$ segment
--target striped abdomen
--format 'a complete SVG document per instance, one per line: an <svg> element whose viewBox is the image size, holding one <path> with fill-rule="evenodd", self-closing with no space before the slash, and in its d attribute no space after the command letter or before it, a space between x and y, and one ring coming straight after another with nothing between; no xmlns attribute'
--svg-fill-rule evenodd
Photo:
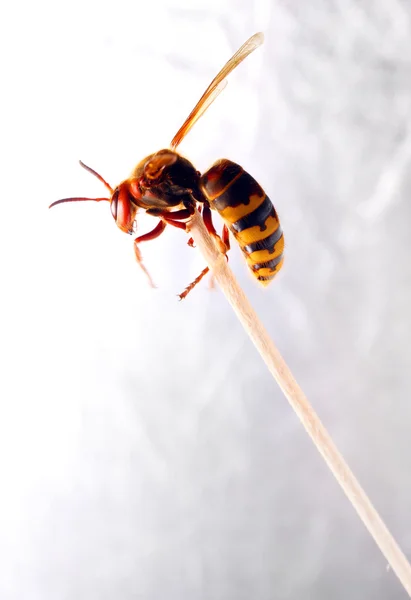
<svg viewBox="0 0 411 600"><path fill-rule="evenodd" d="M210 204L211 208L219 212L229 229L233 234L246 258L247 263L253 274L263 285L268 285L281 268L283 263L284 238L277 214L272 203L256 180L238 165L226 159L220 159L201 177L201 187Z"/></svg>

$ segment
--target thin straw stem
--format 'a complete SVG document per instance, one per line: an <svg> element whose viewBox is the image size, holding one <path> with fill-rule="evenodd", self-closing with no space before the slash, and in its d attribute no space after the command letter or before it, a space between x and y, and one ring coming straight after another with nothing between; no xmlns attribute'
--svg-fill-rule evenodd
<svg viewBox="0 0 411 600"><path fill-rule="evenodd" d="M190 234L207 262L222 290L273 376L280 387L308 433L363 522L410 597L411 597L411 566L369 499L334 444L331 438L296 381L284 360L267 333L257 315L233 275L224 256L218 251L213 240L208 234L200 215L196 212L190 224Z"/></svg>

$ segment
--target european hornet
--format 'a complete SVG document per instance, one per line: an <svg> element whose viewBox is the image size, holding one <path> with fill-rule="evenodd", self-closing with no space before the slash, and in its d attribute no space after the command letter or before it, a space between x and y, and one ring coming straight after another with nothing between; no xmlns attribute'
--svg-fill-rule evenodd
<svg viewBox="0 0 411 600"><path fill-rule="evenodd" d="M239 48L213 80L172 140L170 149L163 149L144 158L135 168L129 177L113 189L98 173L80 161L80 165L100 180L109 191L109 197L99 198L72 197L53 202L50 207L66 202L89 201L108 201L116 224L125 233L134 234L137 211L142 209L148 214L159 219L153 230L134 239L135 257L153 286L152 278L143 263L139 244L160 237L168 224L186 231L186 224L197 208L201 211L207 230L216 240L222 252L226 253L229 249L229 230L238 242L252 273L263 286L268 285L283 265L284 238L274 206L257 181L239 165L226 159L219 160L203 175L185 158L177 153L176 149L193 126L206 111L226 85L226 77L251 53L263 43L264 37L262 33L256 33ZM211 209L216 210L224 221L222 236L218 236L212 221ZM209 271L207 266L201 273L179 296L182 300ZM191 238L188 245L194 245Z"/></svg>

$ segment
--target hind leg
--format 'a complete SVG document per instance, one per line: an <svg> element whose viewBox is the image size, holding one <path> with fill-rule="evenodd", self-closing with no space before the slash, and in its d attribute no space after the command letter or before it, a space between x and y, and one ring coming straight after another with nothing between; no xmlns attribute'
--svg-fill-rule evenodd
<svg viewBox="0 0 411 600"><path fill-rule="evenodd" d="M203 220L205 225L208 232L214 239L216 243L218 248L222 254L226 254L227 248L223 241L217 233L212 220L212 215L210 207L208 203L204 203L203 210Z"/></svg>
<svg viewBox="0 0 411 600"><path fill-rule="evenodd" d="M226 253L227 259L228 261L228 257L227 253L230 249L230 245L229 232L228 227L224 224L222 232L222 241L224 244L226 249Z"/></svg>
<svg viewBox="0 0 411 600"><path fill-rule="evenodd" d="M226 225L224 223L223 227L221 239L222 242L225 246L225 254L227 262L229 260L228 253L229 249L230 251L230 246L229 231ZM215 285L215 279L212 273L211 275L210 282L209 287L210 285L210 289L214 289Z"/></svg>
<svg viewBox="0 0 411 600"><path fill-rule="evenodd" d="M179 295L180 300L183 300L188 294L203 278L209 271L209 267L207 265L202 271L199 276L197 276L195 280L186 287L184 291L180 294Z"/></svg>
<svg viewBox="0 0 411 600"><path fill-rule="evenodd" d="M217 234L211 219L211 214L210 216L211 230L209 234L218 239L224 246L224 253L228 261L228 257L227 253L230 248L229 231L226 225L224 223L221 239ZM203 278L209 271L209 267L206 267L194 281L188 285L185 289L179 296L180 300L183 300L188 294ZM211 273L210 288L214 288L214 278ZM188 243L193 248L193 241L191 237ZM207 229L209 229L206 224ZM203 216L204 218L204 211Z"/></svg>

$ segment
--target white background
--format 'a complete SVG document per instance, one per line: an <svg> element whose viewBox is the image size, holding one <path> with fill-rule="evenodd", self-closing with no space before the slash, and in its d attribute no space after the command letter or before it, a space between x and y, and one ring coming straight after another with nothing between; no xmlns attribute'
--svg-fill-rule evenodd
<svg viewBox="0 0 411 600"><path fill-rule="evenodd" d="M40 1L5 4L1 16L1 213L0 596L2 600L146 600L405 599L402 588L320 458L219 291L202 284L181 304L175 296L202 270L203 261L180 230L170 230L141 249L159 289L152 291L134 261L132 239L116 228L107 203L70 204L47 211L51 201L72 195L101 196L106 189L77 165L80 158L99 172L114 186L146 155L167 145L222 63L255 31L264 30L267 42L232 75L227 88L180 148L202 171L223 156L242 164L261 182L280 213L287 246L285 268L268 290L262 290L250 276L236 247L231 253L230 265L326 426L405 552L411 557L411 213L410 144L411 102L411 9L406 1L262 1L52 2ZM154 225L144 216L137 224L141 233Z"/></svg>

